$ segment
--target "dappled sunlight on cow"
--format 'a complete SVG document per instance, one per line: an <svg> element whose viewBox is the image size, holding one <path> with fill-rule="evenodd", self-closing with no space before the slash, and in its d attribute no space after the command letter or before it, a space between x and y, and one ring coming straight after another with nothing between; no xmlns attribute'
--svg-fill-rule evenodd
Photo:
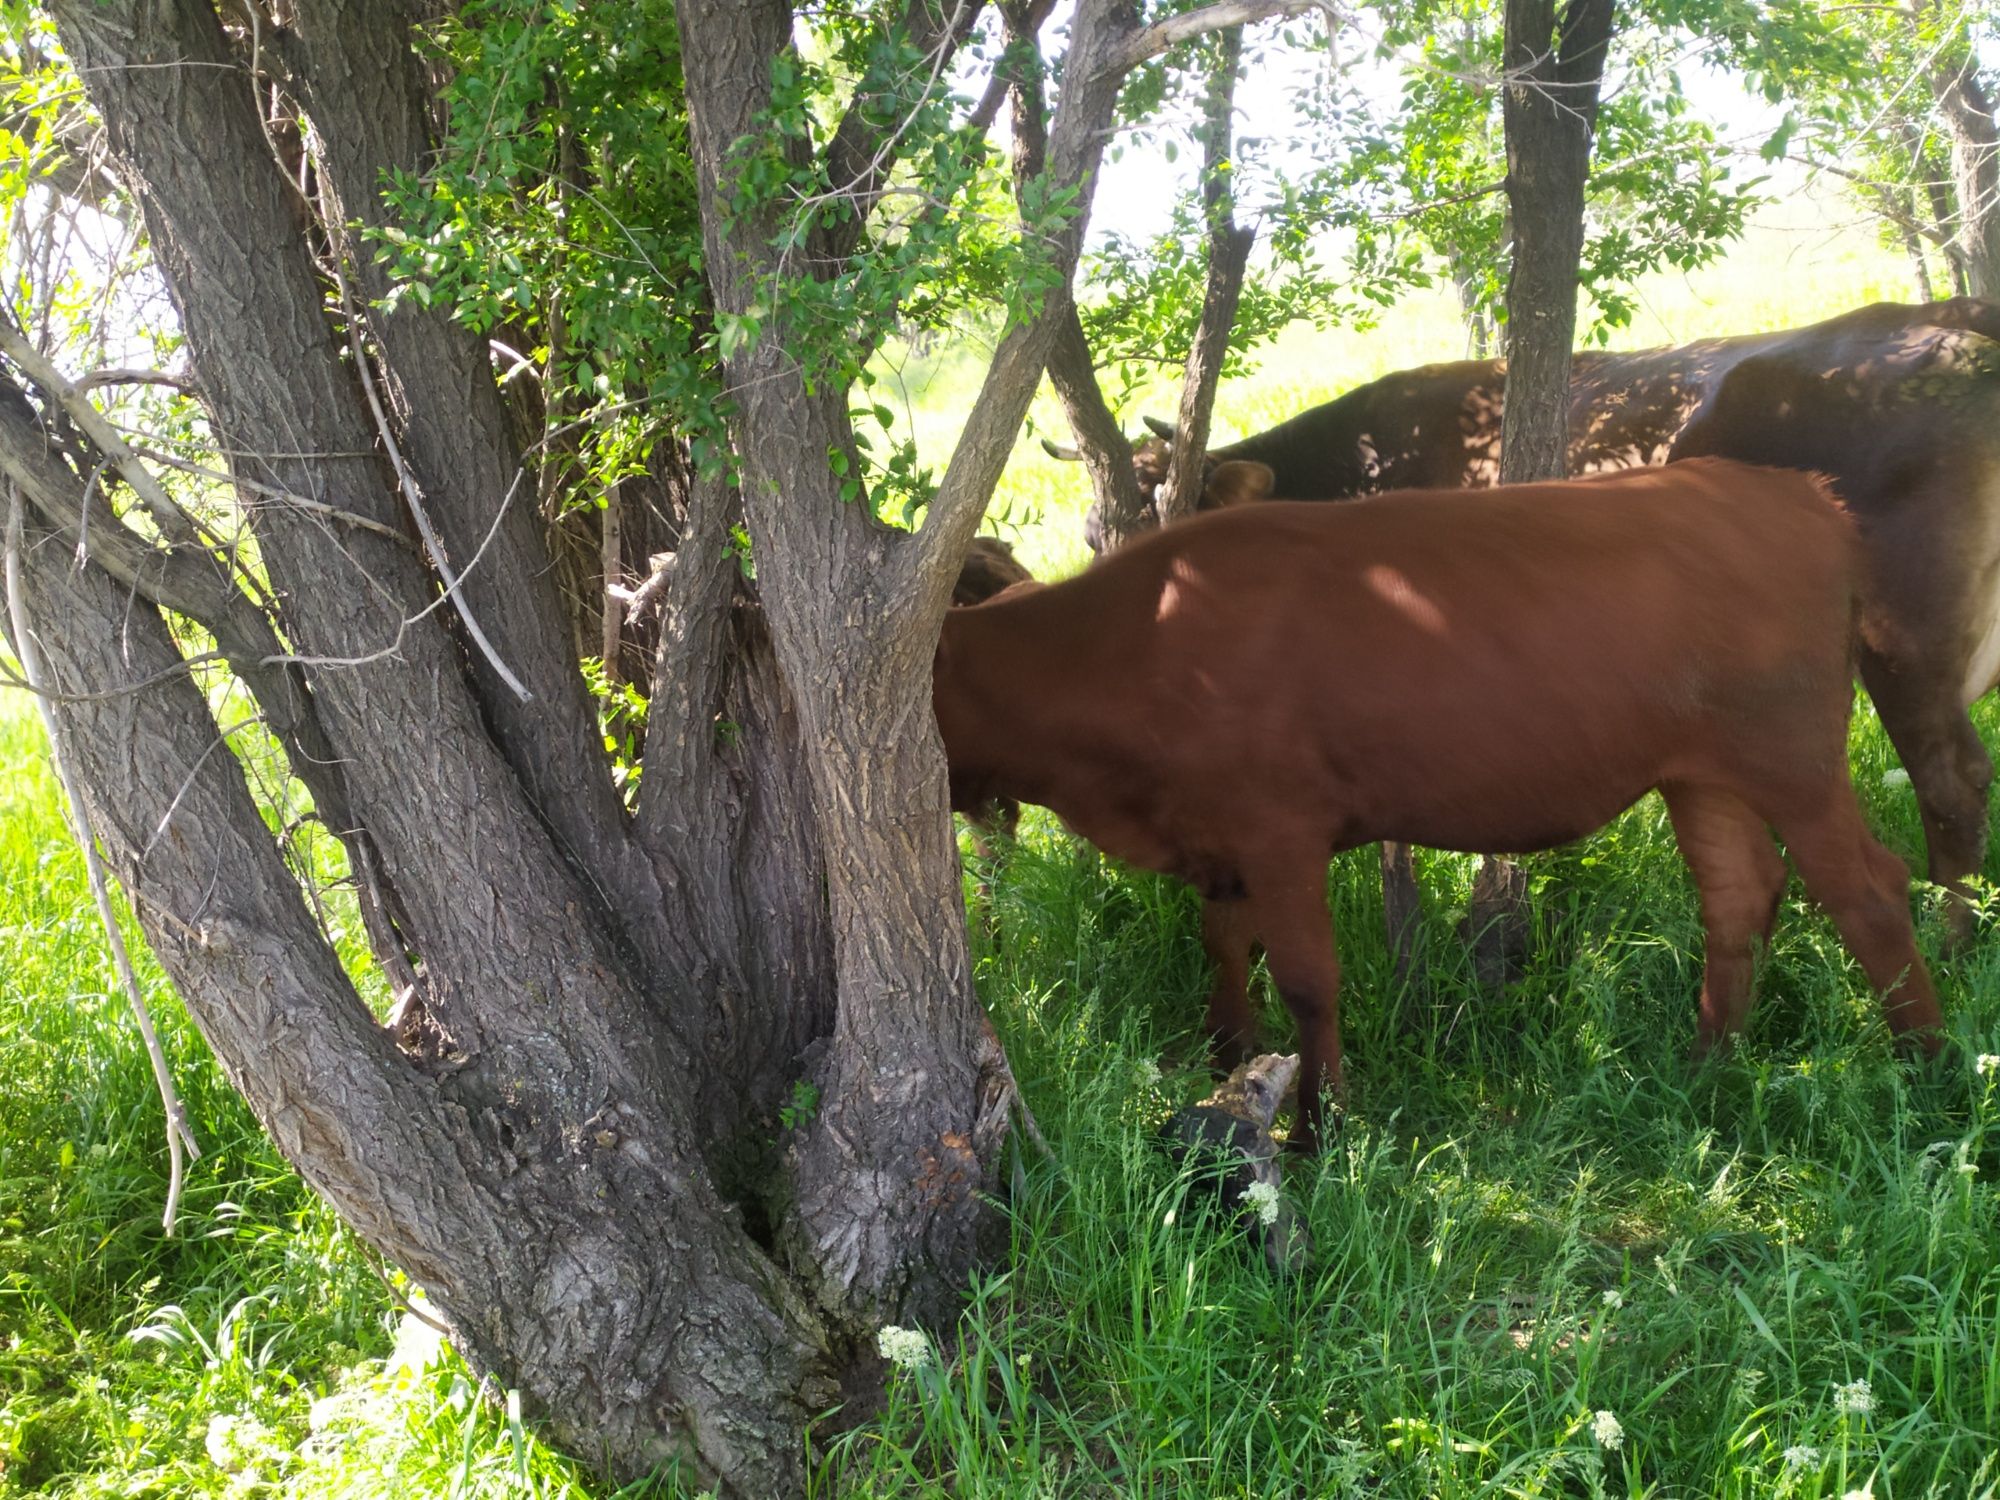
<svg viewBox="0 0 2000 1500"><path fill-rule="evenodd" d="M1325 865L1333 852L1385 838L1473 852L1516 853L1583 837L1658 787L1699 890L1709 945L1696 1042L1705 1049L1741 1030L1749 1007L1754 945L1770 932L1786 872L1766 830L1774 827L1884 1001L1892 1029L1929 1035L1941 1018L1910 924L1907 873L1868 833L1847 776L1845 748L1858 568L1850 525L1811 477L1712 460L1594 480L1330 507L1281 503L1238 507L1144 537L1070 580L948 615L934 662L934 701L958 808L1004 796L1046 805L1108 854L1188 880L1208 899L1203 934L1216 967L1209 1026L1226 1060L1248 1054L1247 952L1261 941L1276 985L1299 1026L1305 1070L1299 1139L1315 1138L1322 1088L1340 1089L1339 967L1325 904Z"/></svg>

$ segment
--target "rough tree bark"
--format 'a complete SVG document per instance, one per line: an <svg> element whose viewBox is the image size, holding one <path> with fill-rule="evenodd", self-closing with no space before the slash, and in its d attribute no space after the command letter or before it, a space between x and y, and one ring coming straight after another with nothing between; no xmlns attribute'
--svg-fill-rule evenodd
<svg viewBox="0 0 2000 1500"><path fill-rule="evenodd" d="M185 334L196 386L256 541L256 567L123 521L89 455L68 441L49 382L0 383L0 503L26 509L22 605L57 688L56 716L96 830L191 1013L277 1142L350 1224L428 1289L473 1364L522 1392L556 1441L620 1478L675 1460L732 1495L795 1494L810 1417L872 1384L879 1322L948 1319L983 1243L1011 1085L969 982L940 755L928 707L929 660L950 587L1069 304L1062 290L1007 336L920 534L896 533L840 497L826 455L854 452L842 391L807 387L777 328L728 368L742 489L709 478L692 484L659 639L641 802L631 817L614 794L518 448L479 341L413 303L374 307L384 285L348 228L383 223L376 184L425 160L433 111L397 0L330 0L250 39L202 2L58 0L50 7L135 201ZM372 1016L315 924L159 611L198 622L251 690L317 809L395 896L393 942L419 965L428 1024L409 1046ZM767 222L728 219L715 205L731 143L752 129L793 30L789 6L682 0L688 90L716 305L740 313L774 269ZM1050 184L1079 202L1051 249L1059 286L1073 270L1099 151L1122 74L1185 35L1297 6L1223 5L1142 29L1127 3L1079 6L1047 153ZM259 89L286 93L309 118L317 195L301 196L261 119ZM864 201L888 182L894 130L856 112L829 159L875 164L854 187ZM822 1087L819 1118L776 1160L769 1109L802 1076ZM913 3L905 20L944 61L970 24L970 7ZM746 583L724 543L739 520L753 532L759 576ZM835 231L814 244L830 260L854 249Z"/></svg>
<svg viewBox="0 0 2000 1500"><path fill-rule="evenodd" d="M1233 102L1242 45L1241 28L1232 28L1216 37L1216 53L1204 93L1202 192L1208 236L1204 298L1187 363L1167 475L1155 502L1160 525L1194 513L1200 504L1213 406L1256 230L1238 225L1234 217Z"/></svg>
<svg viewBox="0 0 2000 1500"><path fill-rule="evenodd" d="M1567 415L1585 195L1599 95L1613 23L1613 0L1567 0L1558 24L1554 0L1507 0L1505 10L1503 114L1513 246L1507 301L1507 388L1502 422L1501 483L1564 477L1566 471Z"/></svg>
<svg viewBox="0 0 2000 1500"><path fill-rule="evenodd" d="M1933 70L1930 83L1950 150L1954 212L1945 226L1951 234L1947 250L1964 294L1989 298L2000 296L2000 124L1996 124L1995 104L1982 79L1977 52L1969 44Z"/></svg>

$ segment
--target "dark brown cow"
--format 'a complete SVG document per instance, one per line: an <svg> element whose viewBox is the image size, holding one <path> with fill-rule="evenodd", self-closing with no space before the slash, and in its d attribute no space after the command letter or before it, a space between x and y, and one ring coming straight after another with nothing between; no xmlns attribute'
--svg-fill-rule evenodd
<svg viewBox="0 0 2000 1500"><path fill-rule="evenodd" d="M970 545L954 587L951 603L956 609L984 603L1019 585L1036 583L1031 572L1018 561L1009 543L996 537L976 536ZM959 809L968 815L975 852L988 861L995 856L994 836L1013 837L1019 825L1020 805L1016 799L1001 797L977 809ZM979 888L983 894L987 889L983 879Z"/></svg>
<svg viewBox="0 0 2000 1500"><path fill-rule="evenodd" d="M1300 1139L1315 1139L1322 1087L1341 1088L1337 959L1323 893L1331 853L1384 838L1475 852L1533 851L1587 835L1657 786L1700 892L1708 946L1697 1039L1703 1049L1741 1029L1749 1005L1754 945L1771 927L1786 874L1766 827L1782 836L1805 882L1885 999L1890 1027L1929 1034L1941 1019L1907 912L1908 874L1867 832L1848 778L1846 755L1856 568L1851 527L1810 476L1700 459L1670 469L1478 495L1444 491L1338 507L1282 503L1228 510L1144 537L1070 580L948 614L935 660L934 701L958 808L1010 796L1048 806L1107 853L1192 882L1210 902L1205 934L1218 969L1209 1027L1227 1058L1245 1053L1252 1030L1243 956L1254 939L1300 1029L1304 1063Z"/></svg>
<svg viewBox="0 0 2000 1500"><path fill-rule="evenodd" d="M951 604L960 607L983 603L1017 583L1033 581L1033 575L1016 558L1009 543L996 537L978 536L971 543L954 587Z"/></svg>
<svg viewBox="0 0 2000 1500"><path fill-rule="evenodd" d="M1964 710L2000 681L2000 304L1963 298L1916 306L1878 304L1802 329L1630 353L1579 352L1572 386L1570 472L1613 471L1702 453L1826 474L1859 524L1867 564L1864 588L1884 627L1860 652L1860 674L1911 777L1926 829L1930 879L1961 893L1983 861L1991 761ZM1269 466L1271 491L1296 499L1344 498L1416 487L1488 485L1496 479L1504 364L1489 361L1442 364L1385 377L1244 441L1214 449L1203 509L1256 495L1255 475L1217 467L1237 459ZM1156 447L1134 460L1144 481L1160 464ZM1959 936L1969 930L1969 909L1957 905L1952 920Z"/></svg>

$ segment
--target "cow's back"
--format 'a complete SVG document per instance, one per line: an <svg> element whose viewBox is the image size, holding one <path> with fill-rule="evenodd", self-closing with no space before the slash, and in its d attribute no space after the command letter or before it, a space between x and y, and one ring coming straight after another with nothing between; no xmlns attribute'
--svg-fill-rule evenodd
<svg viewBox="0 0 2000 1500"><path fill-rule="evenodd" d="M1072 580L1019 603L1040 615L1034 635L1070 644L1041 679L1062 754L1123 791L1109 822L1151 821L1161 838L1209 846L1287 818L1337 847L1389 836L1444 847L1502 851L1546 846L1591 831L1661 780L1754 760L1763 731L1843 757L1854 568L1851 527L1813 479L1712 461L1600 480L1479 492L1425 492L1337 507L1285 502L1204 516L1140 539ZM1145 851L1096 818L1105 809L1054 806L1102 846L1145 860Z"/></svg>

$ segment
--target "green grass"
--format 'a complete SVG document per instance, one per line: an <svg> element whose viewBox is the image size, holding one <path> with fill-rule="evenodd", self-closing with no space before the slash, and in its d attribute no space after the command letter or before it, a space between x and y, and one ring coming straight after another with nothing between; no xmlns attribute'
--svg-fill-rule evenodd
<svg viewBox="0 0 2000 1500"><path fill-rule="evenodd" d="M2000 1074L1976 1072L1977 1054L2000 1052L2000 958L1989 941L1962 962L1938 962L1954 1043L1943 1064L1922 1070L1892 1058L1873 998L1824 918L1792 891L1767 961L1749 1040L1727 1063L1688 1065L1700 955L1699 916L1661 807L1651 798L1592 843L1533 860L1539 940L1529 974L1501 996L1478 992L1446 924L1469 884L1470 860L1428 857L1430 963L1423 993L1397 990L1382 937L1371 850L1338 859L1330 884L1344 954L1351 1113L1334 1149L1288 1172L1317 1246L1311 1272L1291 1284L1270 1277L1237 1233L1186 1213L1151 1132L1162 1113L1207 1089L1197 1025L1205 983L1190 895L1166 882L1117 872L1034 824L977 912L981 984L1061 1165L1034 1164L1007 1267L983 1285L944 1365L900 1374L890 1415L848 1444L827 1494L1378 1495L1567 1494L1960 1496L1993 1492L2000 1408ZM1876 825L1906 851L1917 841L1909 789L1881 785L1885 742L1867 713L1856 724L1857 761ZM1590 1432L1595 1412L1614 1414L1624 1446L1608 1451ZM1840 1388L1866 1380L1870 1412L1843 1412ZM1935 961L1936 909L1925 906L1924 937Z"/></svg>
<svg viewBox="0 0 2000 1500"><path fill-rule="evenodd" d="M287 1492L302 1495L584 1494L574 1468L523 1437L517 1446L501 1407L476 1399L463 1366L448 1355L407 1369L391 1357L399 1313L373 1261L283 1161L223 1076L164 978L127 925L144 988L205 1155L190 1170L178 1237L161 1235L167 1156L149 1066L109 964L76 849L67 839L32 705L18 692L0 695L0 1099L0 1496L174 1496Z"/></svg>
<svg viewBox="0 0 2000 1500"><path fill-rule="evenodd" d="M837 1440L814 1478L821 1495L1310 1496L1554 1495L1954 1497L2000 1493L2000 1080L1971 1061L2000 1051L2000 936L1937 968L1953 1045L1932 1071L1893 1060L1867 989L1822 916L1788 899L1745 1047L1714 1067L1687 1065L1701 942L1695 904L1657 803L1648 801L1594 841L1532 861L1538 940L1530 973L1504 994L1479 993L1449 932L1472 862L1428 854L1426 983L1399 991L1384 953L1372 850L1336 860L1329 883L1345 964L1351 1113L1329 1153L1288 1170L1316 1247L1307 1275L1275 1281L1234 1230L1190 1206L1152 1135L1161 1116L1209 1087L1198 1032L1205 978L1191 895L1170 882L1114 869L1035 814L971 913L979 984L1058 1161L1024 1157L1009 1254L978 1281L960 1325L932 1331L932 1361L896 1375L883 1416ZM370 1260L282 1162L216 1068L156 968L143 976L207 1155L192 1168L180 1239L159 1234L166 1157L146 1063L112 979L25 700L0 698L0 1495L603 1496L407 1321ZM1851 236L1828 244L1825 209L1807 202L1755 235L1730 268L1648 285L1632 344L1799 323L1873 296L1905 294L1901 260ZM1369 332L1296 333L1222 396L1223 430L1247 432L1385 370L1460 352L1448 303L1414 298ZM1045 575L1081 564L1079 476L1023 445L995 509ZM1914 801L1865 705L1854 735L1856 776L1877 829L1906 858L1921 852ZM976 349L903 362L915 426L935 458L976 390ZM1842 1411L1841 1387L1867 1381L1870 1411ZM1623 1429L1614 1451L1591 1432L1600 1410ZM1921 935L1933 948L1940 923L1925 895ZM1281 1007L1265 1007L1273 1041L1288 1034ZM1046 394L1036 420L1061 431Z"/></svg>

